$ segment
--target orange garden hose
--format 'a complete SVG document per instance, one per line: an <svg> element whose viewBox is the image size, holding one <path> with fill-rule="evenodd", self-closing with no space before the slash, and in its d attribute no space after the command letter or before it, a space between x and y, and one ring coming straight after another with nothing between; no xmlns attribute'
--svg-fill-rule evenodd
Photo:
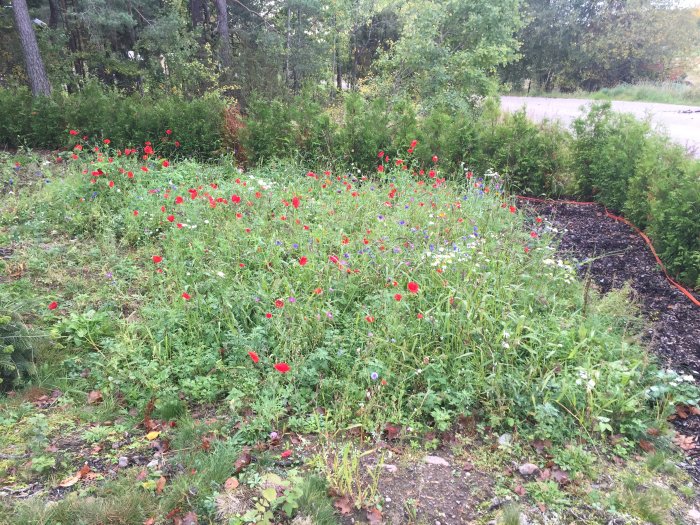
<svg viewBox="0 0 700 525"><path fill-rule="evenodd" d="M668 282L682 293L695 305L700 307L700 301L692 293L670 277L664 265L655 250L651 241L645 233L627 219L609 212L607 208L603 206L605 213L606 216L631 227L645 242L651 251L656 261L662 270ZM516 196L517 199L527 201L557 204L586 205L591 205L602 206L600 203L592 202L584 202L565 200L542 199L532 197Z"/></svg>

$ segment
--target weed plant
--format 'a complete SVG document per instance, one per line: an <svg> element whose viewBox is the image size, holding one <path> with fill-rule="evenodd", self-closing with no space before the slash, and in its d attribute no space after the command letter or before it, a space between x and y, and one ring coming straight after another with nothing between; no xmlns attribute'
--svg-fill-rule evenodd
<svg viewBox="0 0 700 525"><path fill-rule="evenodd" d="M667 414L669 406L695 395L658 369L641 348L627 342L616 313L592 298L584 312L584 294L571 263L553 260L554 242L548 224L517 209L503 194L503 182L496 173L482 178L465 170L446 179L439 157L422 166L408 154L400 160L383 153L375 161L381 172L307 172L292 163L277 163L242 174L230 166L169 162L147 145L126 151L104 143L65 155L63 176L3 195L0 225L32 258L24 276L2 289L2 300L21 312L38 311L43 324L63 346L59 360L73 391L101 390L105 398L141 407L154 398L161 413L182 413L179 399L191 403L226 400L234 420L247 420L243 431L250 439L286 425L294 430L333 429L352 423L378 434L389 421L417 433L428 428L446 429L456 415L473 411L493 428L520 432L561 442L575 435L622 434L634 438Z"/></svg>

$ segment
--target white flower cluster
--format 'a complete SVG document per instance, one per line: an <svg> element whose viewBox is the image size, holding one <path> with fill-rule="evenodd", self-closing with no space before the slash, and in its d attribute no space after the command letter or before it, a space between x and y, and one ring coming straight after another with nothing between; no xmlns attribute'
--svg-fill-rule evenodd
<svg viewBox="0 0 700 525"><path fill-rule="evenodd" d="M600 372L596 370L597 371L590 371L580 368L579 371L579 377L576 381L576 384L580 386L585 384L587 392L591 392L594 388L597 381L600 377Z"/></svg>

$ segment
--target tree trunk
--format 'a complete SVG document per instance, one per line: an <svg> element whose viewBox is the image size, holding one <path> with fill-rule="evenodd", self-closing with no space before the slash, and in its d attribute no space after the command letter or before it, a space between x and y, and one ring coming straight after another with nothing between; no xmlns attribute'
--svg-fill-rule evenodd
<svg viewBox="0 0 700 525"><path fill-rule="evenodd" d="M50 95L51 89L40 52L29 14L26 0L12 0L15 20L22 47L27 72L33 96Z"/></svg>
<svg viewBox="0 0 700 525"><path fill-rule="evenodd" d="M50 15L48 24L51 29L56 29L58 25L59 17L59 11L58 6L56 0L49 0Z"/></svg>
<svg viewBox="0 0 700 525"><path fill-rule="evenodd" d="M288 0L287 7L286 37L286 59L285 70L286 86L289 87L290 78L291 78L290 66L291 44L291 4Z"/></svg>
<svg viewBox="0 0 700 525"><path fill-rule="evenodd" d="M233 56L228 23L227 6L226 0L216 0L215 2L217 10L217 28L219 35L219 51L222 68L225 77L228 77L231 68L233 64Z"/></svg>
<svg viewBox="0 0 700 525"><path fill-rule="evenodd" d="M203 22L202 13L202 0L190 0L190 11L192 27L195 28Z"/></svg>

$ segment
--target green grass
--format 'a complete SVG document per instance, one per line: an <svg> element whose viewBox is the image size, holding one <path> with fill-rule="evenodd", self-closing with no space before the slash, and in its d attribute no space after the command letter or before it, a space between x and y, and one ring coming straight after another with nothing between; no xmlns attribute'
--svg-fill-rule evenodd
<svg viewBox="0 0 700 525"><path fill-rule="evenodd" d="M575 98L603 100L641 101L682 105L700 106L700 91L697 87L675 82L650 82L631 84L623 84L610 88L606 88L592 92L580 90L565 93L557 91L547 92L536 90L531 90L528 96L535 96L565 98ZM525 95L525 93L515 92L511 94Z"/></svg>
<svg viewBox="0 0 700 525"><path fill-rule="evenodd" d="M247 432L265 433L283 424L302 430L312 426L315 407L327 408L322 425L358 423L373 433L388 421L442 431L456 414L477 409L492 426L504 429L528 418L538 423L529 431L556 440L574 432L621 431L646 424L663 413L663 404L650 412L647 389L661 380L642 348L621 341L616 314L596 300L588 313L583 310L583 290L570 263L554 261L548 226L511 206L499 190L499 180L437 183L397 167L381 179L335 173L310 178L299 168L285 163L240 175L230 167L185 162L166 168L150 159L146 173L134 159L116 156L111 164L100 154L74 163L61 178L4 197L0 226L19 246L14 259L25 261L23 278L4 286L0 306L19 313L40 312L40 322L62 347L63 368L75 391L101 390L106 400L116 396L129 405L142 407L153 398L162 413L177 415L181 399L191 402L227 401L235 418L248 411ZM274 369L282 363L290 368L286 374Z"/></svg>
<svg viewBox="0 0 700 525"><path fill-rule="evenodd" d="M243 447L267 441L271 432L332 434L352 427L378 437L389 422L414 434L447 430L460 414L475 414L481 426L554 441L555 447L581 437L604 448L608 434L623 434L631 444L651 426L662 427L670 406L692 400L697 393L674 375L661 371L630 335L631 311L610 306L625 303L625 290L602 300L593 293L587 299L572 262L557 260L550 226L511 204L497 177L445 182L439 168L435 178L418 176L418 166L394 166L383 174L311 173L290 162L275 163L242 174L226 163L206 165L185 161L164 168L160 160L121 155L113 150L48 166L28 158L19 170L8 157L1 172L15 176L16 186L0 196L0 238L15 248L0 294L0 309L22 318L31 338L40 335L44 342L33 358L38 372L23 376L23 382L61 390L66 420L41 419L16 398L7 398L0 424L1 432L20 429L38 454L45 450L49 434L79 427L75 420L93 423L78 436L86 444L109 443L125 431L146 434L141 424L147 414L175 424L162 427L176 468L161 495L153 491L159 472L137 482L115 480L48 507L34 500L19 506L17 523L94 522L134 523L178 509L212 517L240 504L237 494L222 497L222 487ZM333 523L333 511L319 482L291 473L284 493L271 503L277 513L286 504L320 523ZM574 474L591 472L596 460L580 446L561 448L556 457ZM564 506L566 497L553 482L533 482L532 494L552 506ZM241 477L241 494L260 501L267 478L251 472ZM51 469L52 483L75 471L70 461ZM274 471L279 451L257 457L257 466ZM104 402L86 406L87 394L100 389ZM42 177L32 175L41 165Z"/></svg>

